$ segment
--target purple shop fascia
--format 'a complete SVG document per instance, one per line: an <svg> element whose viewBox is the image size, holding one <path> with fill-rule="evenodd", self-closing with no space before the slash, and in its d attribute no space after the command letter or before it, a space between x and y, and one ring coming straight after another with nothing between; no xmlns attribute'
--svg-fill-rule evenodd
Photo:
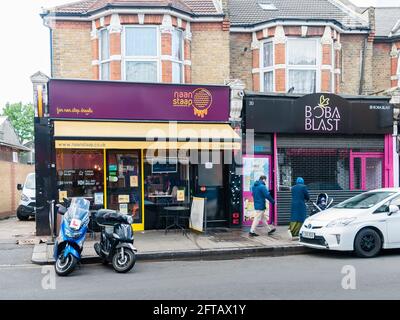
<svg viewBox="0 0 400 320"><path fill-rule="evenodd" d="M209 226L240 227L239 213L241 208L237 191L229 191L233 180L241 179L231 173L234 165L234 153L240 153L241 137L230 127L230 88L226 86L160 84L58 79L51 79L38 91L35 115L36 181L37 195L36 200L38 209L36 222L38 235L49 234L49 200L60 201L64 198L82 196L90 200L93 208L105 208L114 209L134 216L133 230L162 229L171 222L161 218L167 206L181 206L190 211L192 197L207 198L206 209Z"/></svg>
<svg viewBox="0 0 400 320"><path fill-rule="evenodd" d="M327 93L317 93L305 95L283 94L264 94L247 92L244 98L242 131L254 129L254 147L243 145L243 225L249 224L253 203L250 188L255 179L261 174L268 176L268 183L277 203L270 211L270 220L279 225L289 225L291 200L290 189L297 177L303 177L311 195L313 202L319 193L327 193L337 203L363 191L377 188L398 186L398 166L393 135L393 106L389 103L390 97L378 96L343 96ZM244 135L242 141L247 142Z"/></svg>

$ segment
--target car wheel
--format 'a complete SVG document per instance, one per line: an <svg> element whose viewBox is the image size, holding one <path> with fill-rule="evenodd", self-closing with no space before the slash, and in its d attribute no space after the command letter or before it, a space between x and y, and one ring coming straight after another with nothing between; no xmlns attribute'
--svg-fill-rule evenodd
<svg viewBox="0 0 400 320"><path fill-rule="evenodd" d="M21 212L23 211L19 209L17 209L17 218L21 221L25 221L29 220L29 215L25 215Z"/></svg>
<svg viewBox="0 0 400 320"><path fill-rule="evenodd" d="M354 247L356 255L363 258L368 258L375 257L380 251L382 247L382 240L379 234L375 230L367 228L360 231L356 236L354 244Z"/></svg>

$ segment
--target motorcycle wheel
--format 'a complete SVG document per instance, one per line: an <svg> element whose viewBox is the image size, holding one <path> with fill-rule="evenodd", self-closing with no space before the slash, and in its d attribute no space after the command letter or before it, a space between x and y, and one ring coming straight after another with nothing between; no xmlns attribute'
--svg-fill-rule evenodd
<svg viewBox="0 0 400 320"><path fill-rule="evenodd" d="M61 253L58 257L55 263L55 269L56 273L60 276L66 276L71 273L74 269L78 261L76 257L71 254L68 254L65 258L62 251Z"/></svg>
<svg viewBox="0 0 400 320"><path fill-rule="evenodd" d="M122 248L119 248L114 254L112 260L112 264L115 271L119 273L125 273L131 270L135 264L136 260L135 254L131 249L125 248L124 247L123 254L122 253Z"/></svg>

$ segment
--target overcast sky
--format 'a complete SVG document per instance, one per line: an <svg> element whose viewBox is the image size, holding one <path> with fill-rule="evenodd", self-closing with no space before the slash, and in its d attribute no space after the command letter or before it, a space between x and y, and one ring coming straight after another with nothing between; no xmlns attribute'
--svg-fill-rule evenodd
<svg viewBox="0 0 400 320"><path fill-rule="evenodd" d="M50 76L50 67L49 30L43 26L42 21L39 15L41 12L41 7L51 7L57 5L77 1L61 0L14 0L3 3L0 12L0 20L2 23L2 28L0 28L0 37L1 41L0 50L0 110L6 102L32 102L32 92L31 83L29 77L36 72L40 70ZM374 5L386 6L391 5L399 5L399 0L352 0L355 4L363 6Z"/></svg>

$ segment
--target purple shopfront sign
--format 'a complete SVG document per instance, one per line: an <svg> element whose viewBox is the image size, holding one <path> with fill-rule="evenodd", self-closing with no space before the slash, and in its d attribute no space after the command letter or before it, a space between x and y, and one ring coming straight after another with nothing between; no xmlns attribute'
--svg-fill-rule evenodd
<svg viewBox="0 0 400 320"><path fill-rule="evenodd" d="M178 121L225 122L229 120L229 103L230 95L228 86L205 86L137 83L71 80L51 79L49 85L49 113L51 118L72 119L100 119L133 120Z"/></svg>

